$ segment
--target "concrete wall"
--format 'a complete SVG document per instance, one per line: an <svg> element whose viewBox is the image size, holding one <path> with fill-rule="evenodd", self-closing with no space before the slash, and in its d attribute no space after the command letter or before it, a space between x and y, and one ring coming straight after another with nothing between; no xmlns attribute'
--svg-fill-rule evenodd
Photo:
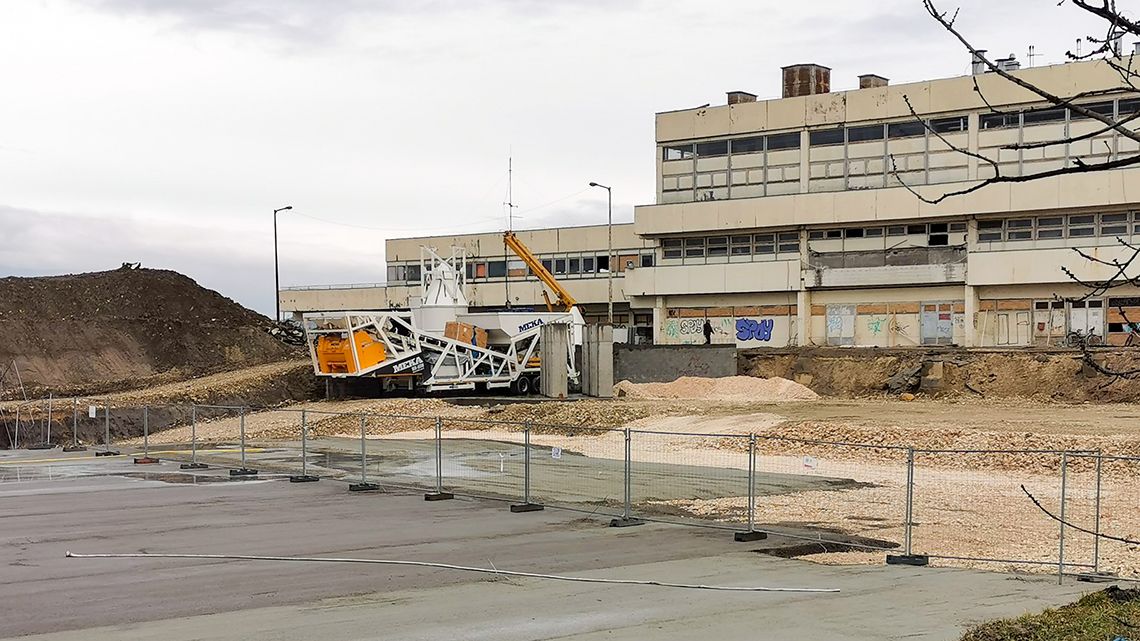
<svg viewBox="0 0 1140 641"><path fill-rule="evenodd" d="M682 376L719 377L732 376L737 374L736 345L687 346L677 345L634 346L615 344L614 349L614 377L616 381L627 380L637 383L652 382L670 382Z"/></svg>
<svg viewBox="0 0 1140 641"><path fill-rule="evenodd" d="M454 246L466 249L469 257L502 257L508 254L513 258L514 254L504 247L502 232L388 239L385 243L385 257L387 262L419 262L421 253L420 246L428 246L443 254L450 254L450 248ZM607 224L587 226L516 231L517 237L535 254L548 254L572 252L607 248ZM613 245L614 249L651 247L653 243L639 237L635 232L631 223L613 224Z"/></svg>

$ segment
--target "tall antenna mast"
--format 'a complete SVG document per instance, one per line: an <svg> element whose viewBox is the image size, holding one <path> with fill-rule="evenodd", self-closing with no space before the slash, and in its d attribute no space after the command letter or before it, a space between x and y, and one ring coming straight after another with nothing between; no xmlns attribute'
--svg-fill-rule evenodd
<svg viewBox="0 0 1140 641"><path fill-rule="evenodd" d="M508 232L513 231L513 210L517 207L513 202L513 155L508 155L508 191L506 204L508 213ZM506 302L506 308L511 309L511 302L509 290L510 266L510 255L508 252L506 241L506 237L504 234L504 286Z"/></svg>
<svg viewBox="0 0 1140 641"><path fill-rule="evenodd" d="M1035 45L1029 45L1027 59L1028 57L1028 65L1031 69L1034 65L1034 59L1040 55L1035 52Z"/></svg>

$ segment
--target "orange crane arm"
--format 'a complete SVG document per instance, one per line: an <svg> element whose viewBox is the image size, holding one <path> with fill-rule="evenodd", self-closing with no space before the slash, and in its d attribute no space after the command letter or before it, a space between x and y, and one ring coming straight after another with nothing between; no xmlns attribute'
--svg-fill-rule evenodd
<svg viewBox="0 0 1140 641"><path fill-rule="evenodd" d="M558 282L554 276L529 249L517 237L513 232L507 231L504 235L504 242L557 297L557 306L563 311L568 311L578 303L569 292ZM555 304L551 303L549 296L543 290L543 295L549 311L555 311Z"/></svg>

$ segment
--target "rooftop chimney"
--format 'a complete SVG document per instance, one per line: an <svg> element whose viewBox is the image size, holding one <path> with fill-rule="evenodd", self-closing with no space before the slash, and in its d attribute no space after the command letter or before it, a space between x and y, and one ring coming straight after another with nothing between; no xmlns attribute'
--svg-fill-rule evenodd
<svg viewBox="0 0 1140 641"><path fill-rule="evenodd" d="M826 93L830 92L830 68L815 64L800 64L782 67L783 77L783 90L782 94L784 98Z"/></svg>
<svg viewBox="0 0 1140 641"><path fill-rule="evenodd" d="M757 95L748 92L740 91L727 92L727 104L731 105L756 102L757 98Z"/></svg>
<svg viewBox="0 0 1140 641"><path fill-rule="evenodd" d="M977 53L972 55L972 75L979 75L987 72L988 70L982 59L986 52L986 50L977 50Z"/></svg>
<svg viewBox="0 0 1140 641"><path fill-rule="evenodd" d="M1020 62L1016 60L1015 54L1011 53L1008 57L996 59L994 62L997 67L1005 71L1016 71L1020 69Z"/></svg>
<svg viewBox="0 0 1140 641"><path fill-rule="evenodd" d="M860 89L883 87L888 86L889 82L889 79L875 74L865 74L858 76Z"/></svg>

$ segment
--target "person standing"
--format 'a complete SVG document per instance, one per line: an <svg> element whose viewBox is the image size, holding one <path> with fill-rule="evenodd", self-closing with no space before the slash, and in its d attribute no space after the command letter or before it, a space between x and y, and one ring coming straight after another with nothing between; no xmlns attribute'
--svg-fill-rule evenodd
<svg viewBox="0 0 1140 641"><path fill-rule="evenodd" d="M714 331L710 321L706 317L703 327L703 331L705 339L705 344L707 345L711 344L711 338Z"/></svg>

